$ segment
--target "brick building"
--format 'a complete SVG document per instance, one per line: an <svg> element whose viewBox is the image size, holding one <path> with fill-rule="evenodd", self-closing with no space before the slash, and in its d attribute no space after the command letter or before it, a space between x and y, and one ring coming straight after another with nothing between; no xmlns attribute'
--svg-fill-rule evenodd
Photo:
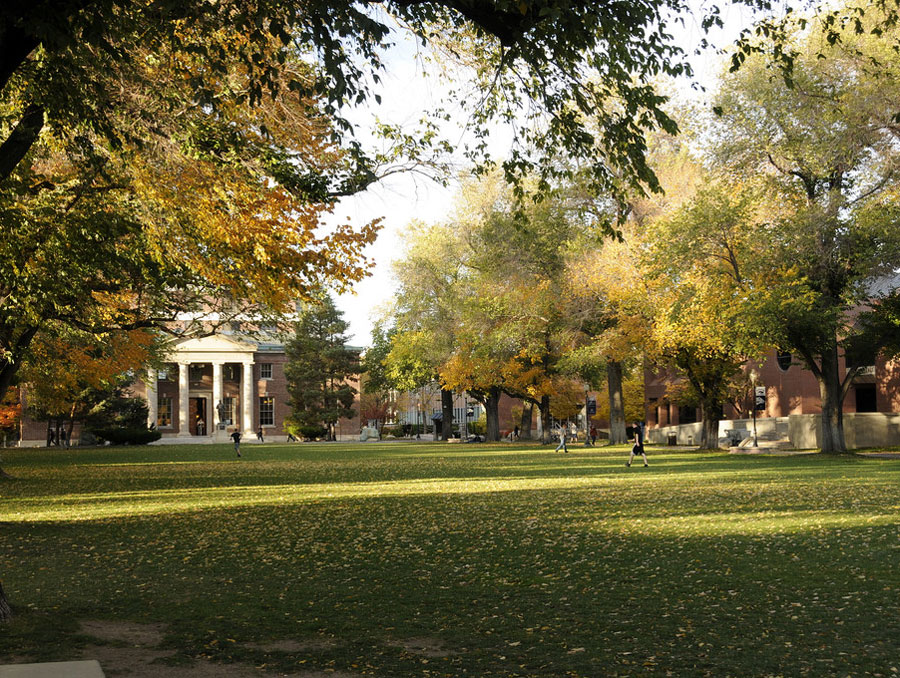
<svg viewBox="0 0 900 678"><path fill-rule="evenodd" d="M766 396L754 424L770 438L789 440L796 447L816 447L821 405L818 381L792 354L773 351L760 363L747 366L757 372L756 384ZM849 447L900 444L900 364L879 357L870 358L850 383L843 404L845 436ZM669 436L675 436L679 444L692 444L699 440L699 424L701 413L694 407L671 402L667 396L667 386L673 380L670 374L647 368L645 372L645 405L648 441L661 442ZM749 388L739 410L735 405L726 405L720 419L720 437L729 429L750 430L750 392ZM841 356L838 369L847 374L845 358Z"/></svg>
<svg viewBox="0 0 900 678"><path fill-rule="evenodd" d="M131 386L134 396L146 399L149 407L148 424L154 424L162 434L164 442L225 442L235 429L252 439L258 429L262 429L265 440L284 441L286 436L283 426L290 409L284 367L287 360L283 343L276 340L257 340L238 335L217 334L206 337L185 339L174 345L164 368L149 371L146 382L140 381ZM26 419L22 421L20 446L33 446L47 444L47 424ZM352 419L340 419L336 426L338 440L357 439L360 431L359 414ZM73 431L73 442L77 442L81 428L76 425ZM354 409L359 412L358 396Z"/></svg>

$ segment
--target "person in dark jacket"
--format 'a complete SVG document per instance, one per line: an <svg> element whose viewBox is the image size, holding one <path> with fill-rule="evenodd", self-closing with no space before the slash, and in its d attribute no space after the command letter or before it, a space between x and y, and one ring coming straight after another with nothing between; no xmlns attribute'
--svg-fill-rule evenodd
<svg viewBox="0 0 900 678"><path fill-rule="evenodd" d="M644 467L648 467L648 461L644 450L643 441L644 441L643 430L640 422L635 421L633 425L633 446L626 466L630 467L635 456L640 455L642 456L644 463Z"/></svg>

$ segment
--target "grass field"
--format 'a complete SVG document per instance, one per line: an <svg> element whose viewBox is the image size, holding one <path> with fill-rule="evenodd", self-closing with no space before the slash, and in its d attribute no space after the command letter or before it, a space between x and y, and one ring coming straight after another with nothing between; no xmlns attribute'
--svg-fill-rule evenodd
<svg viewBox="0 0 900 678"><path fill-rule="evenodd" d="M0 628L0 662L74 659L97 640L84 633L84 621L154 624L161 631L159 667L221 662L300 676L897 676L900 669L900 461L856 458L740 456L649 450L651 466L625 468L626 448L553 453L553 447L387 444L248 445L239 461L228 446L169 446L142 448L4 451L3 467L18 479L0 483L0 576L15 611L14 621Z"/></svg>

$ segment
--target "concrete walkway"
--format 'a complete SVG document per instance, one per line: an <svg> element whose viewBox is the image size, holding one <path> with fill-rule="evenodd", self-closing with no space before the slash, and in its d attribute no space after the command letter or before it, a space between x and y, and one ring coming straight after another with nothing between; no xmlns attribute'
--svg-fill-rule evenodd
<svg viewBox="0 0 900 678"><path fill-rule="evenodd" d="M99 663L95 660L81 661L44 663L9 665L0 666L0 678L105 678Z"/></svg>

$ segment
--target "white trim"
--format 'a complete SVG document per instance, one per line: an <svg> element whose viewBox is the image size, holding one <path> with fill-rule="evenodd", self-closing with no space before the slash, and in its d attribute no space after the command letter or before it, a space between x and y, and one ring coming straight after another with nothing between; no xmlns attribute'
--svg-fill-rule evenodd
<svg viewBox="0 0 900 678"><path fill-rule="evenodd" d="M179 362L179 429L176 437L185 438L191 437L189 426L189 363L185 362Z"/></svg>

